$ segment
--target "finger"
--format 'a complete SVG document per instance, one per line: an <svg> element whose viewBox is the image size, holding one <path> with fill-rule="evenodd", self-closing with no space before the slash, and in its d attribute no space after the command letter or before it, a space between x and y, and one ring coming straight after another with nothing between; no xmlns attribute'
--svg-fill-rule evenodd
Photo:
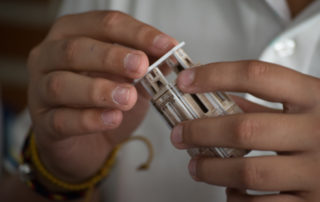
<svg viewBox="0 0 320 202"><path fill-rule="evenodd" d="M243 111L249 113L260 113L264 112L271 113L280 113L283 111L279 110L270 108L254 103L243 98L238 96L233 95L229 95Z"/></svg>
<svg viewBox="0 0 320 202"><path fill-rule="evenodd" d="M234 62L214 63L187 70L181 73L178 78L178 85L183 91L192 93L197 92L218 91L216 90L248 92L260 98L275 102L289 103L290 104L308 108L312 107L320 101L318 93L319 80L317 79L274 64L256 61L241 61L239 62Z"/></svg>
<svg viewBox="0 0 320 202"><path fill-rule="evenodd" d="M220 158L210 158L200 157L192 159L189 164L189 171L192 177L197 180L206 182L210 184L241 189L249 189L263 191L305 191L312 187L310 184L310 177L303 166L304 161L302 155L301 157L281 156L266 156L262 157L234 158L228 158L224 159Z"/></svg>
<svg viewBox="0 0 320 202"><path fill-rule="evenodd" d="M176 126L173 130L171 136L171 140L174 146L181 149L193 147L225 147L249 149L281 151L302 151L309 150L315 146L314 140L317 138L312 136L316 129L318 118L306 116L298 114L292 115L294 114L256 113L250 114L240 114L188 121Z"/></svg>
<svg viewBox="0 0 320 202"><path fill-rule="evenodd" d="M87 107L117 108L123 110L128 110L133 107L137 100L137 91L133 85L125 83L118 83L102 78L93 78L77 74L72 72L57 71L49 74L43 77L39 86L40 90L40 96L44 102L53 106Z"/></svg>
<svg viewBox="0 0 320 202"><path fill-rule="evenodd" d="M151 55L159 57L177 43L174 39L154 28L133 18L128 15L118 11L94 11L80 14L68 15L61 18L55 23L48 37L50 39L58 39L79 36L85 36L97 39L126 45L143 51Z"/></svg>
<svg viewBox="0 0 320 202"><path fill-rule="evenodd" d="M146 72L149 65L148 58L143 52L131 49L115 44L105 43L93 39L82 37L77 38L73 38L57 41L50 41L43 44L41 54L38 58L40 60L37 66L41 67L43 72L47 72L59 70L68 70L80 72L83 71L94 72L111 73L131 78L138 78L143 76Z"/></svg>
<svg viewBox="0 0 320 202"><path fill-rule="evenodd" d="M280 194L260 195L249 195L247 194L234 189L228 189L227 192L227 202L248 202L252 201L257 202L303 202L303 201L299 196L292 194Z"/></svg>
<svg viewBox="0 0 320 202"><path fill-rule="evenodd" d="M122 112L118 110L89 109L83 109L61 108L57 108L47 112L44 117L43 120L46 126L49 136L51 133L51 137L57 140L65 139L69 137L81 135L91 134L95 133L104 132L111 129L117 128L120 124L122 120Z"/></svg>

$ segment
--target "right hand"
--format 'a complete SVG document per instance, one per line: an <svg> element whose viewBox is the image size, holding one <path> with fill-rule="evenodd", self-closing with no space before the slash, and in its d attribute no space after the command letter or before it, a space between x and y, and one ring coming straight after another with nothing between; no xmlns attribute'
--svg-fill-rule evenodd
<svg viewBox="0 0 320 202"><path fill-rule="evenodd" d="M147 111L149 98L142 90L132 85L132 80L144 76L149 65L148 58L158 58L175 45L176 41L172 38L150 26L140 22L123 13L115 11L94 11L86 13L64 16L58 19L43 42L31 51L28 61L29 80L28 103L36 137L36 142L41 159L49 171L61 179L71 182L79 182L93 175L103 164L110 151L119 143L130 136L142 120Z"/></svg>

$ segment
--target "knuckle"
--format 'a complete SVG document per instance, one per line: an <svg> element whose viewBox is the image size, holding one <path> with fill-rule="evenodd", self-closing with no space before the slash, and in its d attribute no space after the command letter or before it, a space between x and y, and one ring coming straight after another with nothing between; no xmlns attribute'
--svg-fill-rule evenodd
<svg viewBox="0 0 320 202"><path fill-rule="evenodd" d="M236 125L235 129L234 138L236 144L239 145L243 145L243 146L247 145L251 143L256 130L257 130L257 126L258 128L256 121L247 117L240 119Z"/></svg>
<svg viewBox="0 0 320 202"><path fill-rule="evenodd" d="M198 140L197 136L198 132L197 134L197 128L194 123L194 122L190 121L192 122L187 123L189 124L184 124L183 134L184 138L184 142L187 144L196 145Z"/></svg>
<svg viewBox="0 0 320 202"><path fill-rule="evenodd" d="M62 35L61 31L64 27L66 23L69 19L71 15L72 14L68 15L65 15L61 16L58 18L56 20L52 26L48 35L49 36L54 39L57 39L62 38L63 33Z"/></svg>
<svg viewBox="0 0 320 202"><path fill-rule="evenodd" d="M104 49L103 52L102 65L105 67L111 67L114 65L112 65L114 58L117 58L117 45L111 45L113 46Z"/></svg>
<svg viewBox="0 0 320 202"><path fill-rule="evenodd" d="M71 15L64 15L59 17L58 17L53 25L53 27L58 27L62 25L62 24L66 24L65 23L69 18Z"/></svg>
<svg viewBox="0 0 320 202"><path fill-rule="evenodd" d="M105 31L109 32L110 29L112 29L112 27L118 24L119 20L121 20L121 19L124 15L125 14L119 11L106 11L108 12L104 12L102 19L102 24L103 26Z"/></svg>
<svg viewBox="0 0 320 202"><path fill-rule="evenodd" d="M64 122L61 118L57 112L54 112L52 118L52 127L54 134L55 137L57 138L61 137L64 130L63 127L64 129Z"/></svg>
<svg viewBox="0 0 320 202"><path fill-rule="evenodd" d="M27 66L28 70L29 70L33 69L36 65L36 61L37 61L40 55L40 50L39 46L35 46L37 47L32 48L30 52L29 53L28 59L27 62Z"/></svg>
<svg viewBox="0 0 320 202"><path fill-rule="evenodd" d="M154 27L153 29L152 27L145 24L142 24L140 25L139 26L137 34L137 39L140 41L145 41L145 39L149 38L151 38L147 36L154 31Z"/></svg>
<svg viewBox="0 0 320 202"><path fill-rule="evenodd" d="M94 127L92 127L96 124L93 123L94 118L93 120L92 116L93 118L93 114L89 111L85 111L80 115L79 120L79 126L78 124L80 131L86 132L84 133L94 130Z"/></svg>
<svg viewBox="0 0 320 202"><path fill-rule="evenodd" d="M78 47L81 40L82 39L76 38L72 39L69 39L65 41L62 47L62 54L63 52L62 62L67 65L71 67L72 67L72 63L73 65L75 61L75 55L77 48Z"/></svg>
<svg viewBox="0 0 320 202"><path fill-rule="evenodd" d="M48 77L47 84L47 91L50 97L50 99L58 98L61 93L63 87L61 86L63 85L62 76L60 74L56 73Z"/></svg>
<svg viewBox="0 0 320 202"><path fill-rule="evenodd" d="M204 91L217 91L222 82L221 76L221 69L214 66L207 66L203 65L198 68L195 68L194 71L195 75L194 76L194 81L191 88L200 89Z"/></svg>
<svg viewBox="0 0 320 202"><path fill-rule="evenodd" d="M253 161L246 159L244 162L244 164L240 173L240 186L243 188L248 189L252 189L257 188L256 186L260 184L263 180L262 174L261 173L257 166Z"/></svg>
<svg viewBox="0 0 320 202"><path fill-rule="evenodd" d="M105 83L103 79L102 79L96 78L98 79L94 79L91 86L89 96L89 101L96 106L105 106L108 101L108 93L104 90L105 86Z"/></svg>
<svg viewBox="0 0 320 202"><path fill-rule="evenodd" d="M247 79L250 80L258 80L264 76L265 76L267 72L268 72L270 68L269 67L266 63L259 61L252 60L254 61L249 61L247 67Z"/></svg>

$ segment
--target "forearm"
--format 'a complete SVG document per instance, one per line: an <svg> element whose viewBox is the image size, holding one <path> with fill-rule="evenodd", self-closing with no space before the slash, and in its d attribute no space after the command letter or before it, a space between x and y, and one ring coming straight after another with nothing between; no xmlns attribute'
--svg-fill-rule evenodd
<svg viewBox="0 0 320 202"><path fill-rule="evenodd" d="M0 201L21 202L21 201L28 202L51 202L55 200L46 199L38 194L28 187L20 180L18 176L8 176L3 179L0 184ZM100 201L99 198L99 191L95 191L92 195L92 199L90 201L96 202ZM85 201L84 199L81 199L72 201L73 202L81 202Z"/></svg>

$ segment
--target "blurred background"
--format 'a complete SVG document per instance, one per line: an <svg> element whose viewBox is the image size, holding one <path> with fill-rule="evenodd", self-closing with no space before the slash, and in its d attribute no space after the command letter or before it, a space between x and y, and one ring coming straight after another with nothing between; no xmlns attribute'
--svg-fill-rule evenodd
<svg viewBox="0 0 320 202"><path fill-rule="evenodd" d="M24 126L29 127L28 124L24 124L18 123L26 120L27 113L25 111L27 100L27 79L26 62L29 51L45 37L56 16L61 4L61 0L0 0L0 162L4 162L1 157L5 156L5 167L11 167L13 168L17 166L17 159L19 155L19 151L14 151L9 148L18 148L14 145L21 143L22 139L13 138L13 133L26 133L27 129L23 128ZM14 126L19 125L19 127Z"/></svg>
<svg viewBox="0 0 320 202"><path fill-rule="evenodd" d="M59 8L60 2L59 0L1 0L0 3L0 70L0 80L2 100L4 106L16 112L18 112L25 108L26 102L26 97L27 77L25 65L29 50L41 41L45 36L56 15Z"/></svg>

